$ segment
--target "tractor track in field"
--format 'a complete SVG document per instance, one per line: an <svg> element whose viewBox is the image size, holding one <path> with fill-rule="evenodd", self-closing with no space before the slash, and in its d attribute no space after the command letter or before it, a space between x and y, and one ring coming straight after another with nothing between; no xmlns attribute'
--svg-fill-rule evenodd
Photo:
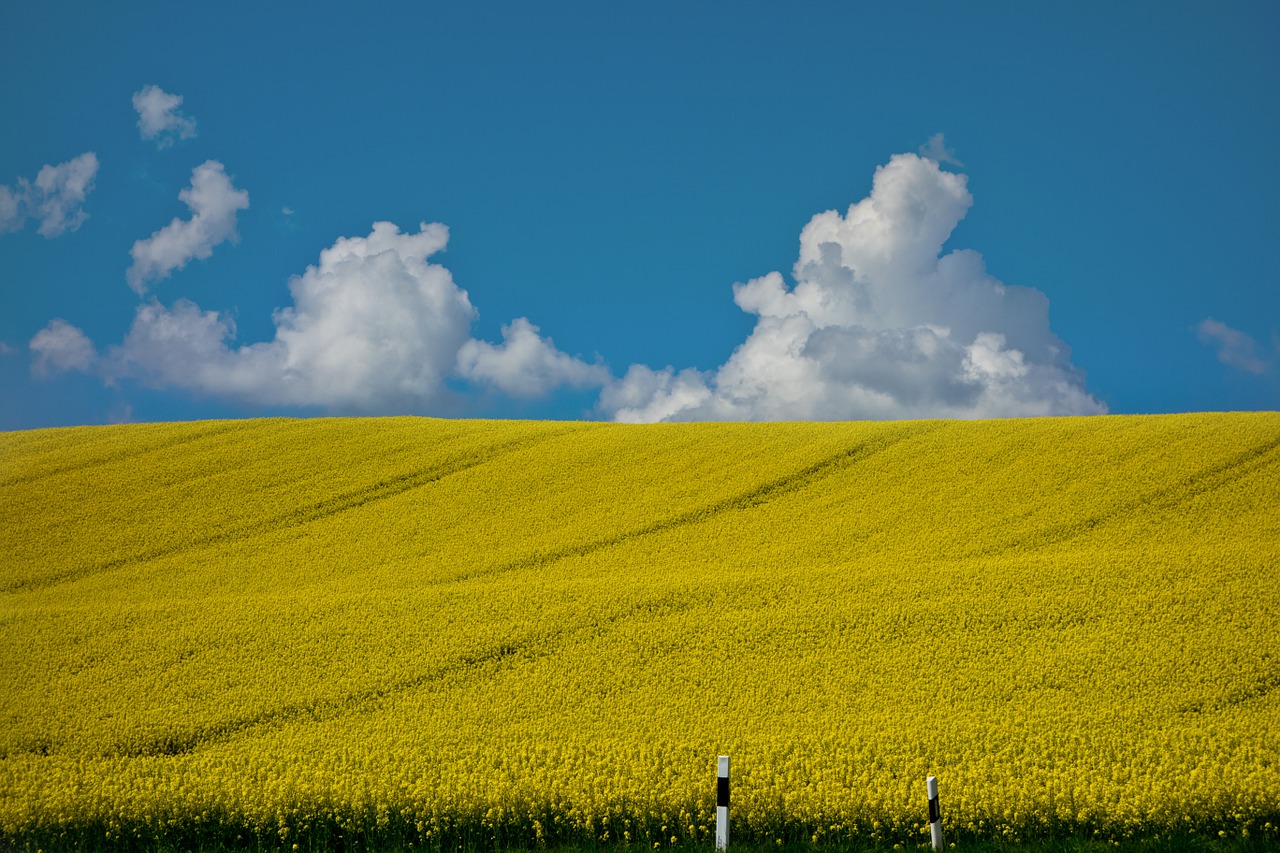
<svg viewBox="0 0 1280 853"><path fill-rule="evenodd" d="M1280 435L1185 477L1172 484L1157 488L1140 497L1124 501L1084 518L1045 527L1036 533L1024 538L964 554L964 558L996 556L1018 549L1040 549L1061 544L1086 534L1100 527L1121 521L1146 509L1168 510L1199 496L1227 486L1270 464L1275 464L1275 457L1280 449Z"/></svg>
<svg viewBox="0 0 1280 853"><path fill-rule="evenodd" d="M188 540L168 543L131 554L79 567L54 575L28 581L13 582L0 589L4 592L39 590L103 573L225 543L299 527L328 519L343 512L402 495L412 490L432 485L452 476L480 467L504 455L516 452L572 431L580 430L582 426L576 425L571 429L558 430L520 438L473 452L460 454L443 462L385 479L246 524L220 530Z"/></svg>
<svg viewBox="0 0 1280 853"><path fill-rule="evenodd" d="M648 536L664 533L680 527L704 523L731 512L754 509L801 490L841 470L870 458L898 444L943 428L941 424L920 425L913 424L894 435L861 442L786 476L774 479L736 495L639 527L609 536L559 549L532 553L524 557L450 579L446 582L461 582L555 563L562 560L586 555Z"/></svg>

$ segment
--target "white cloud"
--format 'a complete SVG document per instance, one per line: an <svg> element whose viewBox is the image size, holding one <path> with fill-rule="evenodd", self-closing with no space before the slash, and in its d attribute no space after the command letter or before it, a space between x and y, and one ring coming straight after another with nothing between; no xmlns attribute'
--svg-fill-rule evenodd
<svg viewBox="0 0 1280 853"><path fill-rule="evenodd" d="M181 96L168 93L154 85L148 85L132 95L132 103L139 116L138 125L142 138L155 140L158 148L163 149L174 144L175 139L189 139L197 134L194 120L180 112L178 108L184 100Z"/></svg>
<svg viewBox="0 0 1280 853"><path fill-rule="evenodd" d="M1265 373L1269 367L1268 361L1260 355L1261 348L1250 335L1211 318L1207 318L1195 327L1201 342L1216 349L1219 361L1227 365L1249 373L1258 374Z"/></svg>
<svg viewBox="0 0 1280 853"><path fill-rule="evenodd" d="M68 230L75 231L89 217L81 207L92 188L99 165L94 152L88 152L55 167L47 165L38 172L29 204L33 216L41 220L38 233L48 238L58 236Z"/></svg>
<svg viewBox="0 0 1280 853"><path fill-rule="evenodd" d="M25 216L22 210L23 199L21 195L15 192L7 186L0 185L0 233L4 233L19 230L23 227Z"/></svg>
<svg viewBox="0 0 1280 853"><path fill-rule="evenodd" d="M564 385L579 388L605 385L611 378L607 368L600 364L590 364L556 350L553 340L539 336L539 329L524 318L518 318L502 328L503 344L497 345L474 339L466 341L457 353L458 372L462 377L475 382L487 383L512 396L529 398L543 396L556 387Z"/></svg>
<svg viewBox="0 0 1280 853"><path fill-rule="evenodd" d="M441 224L422 224L417 233L403 233L391 222L378 222L367 237L342 238L320 254L319 263L289 281L293 304L274 313L275 334L273 340L235 346L236 328L232 318L181 299L169 308L152 299L139 306L125 340L98 359L81 330L57 320L31 343L42 373L68 368L99 374L110 383L132 379L157 388L182 388L202 394L269 406L316 406L334 410L385 413L429 410L443 406L452 395L446 381L459 376L459 363L466 361L468 376L522 396L546 393L558 385L602 384L609 376L606 370L560 353L523 317L505 328L502 346L471 340L468 333L476 314L466 292L456 285L447 269L426 259L447 246L448 230Z"/></svg>
<svg viewBox="0 0 1280 853"><path fill-rule="evenodd" d="M943 133L936 133L923 145L919 149L920 155L928 159L962 168L964 164L957 159L954 153L947 147Z"/></svg>
<svg viewBox="0 0 1280 853"><path fill-rule="evenodd" d="M28 217L39 220L38 232L48 239L78 229L89 216L82 207L94 184L99 165L95 152L87 152L62 164L42 166L33 183L19 178L15 189L0 185L0 233L20 230Z"/></svg>
<svg viewBox="0 0 1280 853"><path fill-rule="evenodd" d="M1048 300L1037 290L1006 285L987 274L981 255L965 250L941 254L941 248L972 203L964 176L941 171L933 159L902 153L877 170L871 195L841 215L835 210L816 215L803 229L792 289L777 271L734 287L734 302L759 318L749 336L718 369L709 372L662 370L634 366L600 395L600 410L618 420L807 420L978 417L1101 413L1106 407L1087 392L1080 375L1070 364L1068 347L1048 327Z"/></svg>
<svg viewBox="0 0 1280 853"><path fill-rule="evenodd" d="M182 220L175 217L170 224L152 234L149 238L136 241L131 250L132 264L126 272L126 278L131 288L140 295L145 293L148 282L167 277L173 270L183 268L191 259L207 259L215 246L227 240L236 238L236 212L249 206L249 193L233 186L220 162L210 160L196 167L192 172L191 185L180 192L179 198L193 212L190 220Z"/></svg>
<svg viewBox="0 0 1280 853"><path fill-rule="evenodd" d="M53 320L33 337L28 345L35 357L31 368L35 375L42 377L58 372L73 370L92 373L99 358L92 343L82 330L60 318Z"/></svg>
<svg viewBox="0 0 1280 853"><path fill-rule="evenodd" d="M621 380L606 385L601 394L599 405L601 409L613 413L617 420L635 423L655 422L672 419L684 412L700 410L713 400L708 375L692 368L677 372L669 366L659 372L639 364L631 366Z"/></svg>
<svg viewBox="0 0 1280 853"><path fill-rule="evenodd" d="M447 268L427 262L426 257L445 248L449 234L444 226L423 224L417 234L402 233L392 223L380 222L368 237L343 238L321 253L319 263L289 281L293 304L274 313L274 340L234 348L235 327L231 319L182 299L170 309L152 301L140 307L125 341L108 354L111 378L133 378L160 387L174 386L260 404L319 406L364 411L391 411L399 407L436 402L446 394L446 381L475 314L466 293L455 285Z"/></svg>
<svg viewBox="0 0 1280 853"><path fill-rule="evenodd" d="M448 244L445 225L421 224L417 233L403 233L391 222L376 222L369 236L340 239L320 253L319 263L289 281L293 304L275 312L272 340L237 345L234 320L183 299L168 307L152 299L141 305L124 340L100 356L80 330L58 320L31 343L38 371L85 370L112 382L127 380L268 406L308 406L375 413L436 411L450 403L460 380L487 386L514 397L541 396L560 386L602 387L597 410L618 420L812 420L1084 414L1105 412L1105 406L1088 393L1063 341L1049 329L1047 297L1034 289L1005 285L987 273L981 256L967 249L943 254L943 246L972 203L964 176L942 171L933 159L902 153L877 170L871 194L844 212L821 212L804 227L790 286L777 271L733 287L734 302L757 319L753 330L721 366L709 372L633 365L617 380L604 367L561 352L525 317L504 326L498 345L469 337L476 310L446 268L427 260ZM194 213L136 245L131 284L168 272L234 233L235 212L248 204L247 194L233 188L218 162L199 166L182 198Z"/></svg>

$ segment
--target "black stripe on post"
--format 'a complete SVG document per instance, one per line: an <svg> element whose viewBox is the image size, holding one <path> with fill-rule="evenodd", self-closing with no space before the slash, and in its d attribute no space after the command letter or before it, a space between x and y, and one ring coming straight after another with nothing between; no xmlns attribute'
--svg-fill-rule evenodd
<svg viewBox="0 0 1280 853"><path fill-rule="evenodd" d="M930 834L931 838L931 845L934 851L941 851L943 843L940 819L940 811L937 781L936 777L930 775L926 780L928 800Z"/></svg>
<svg viewBox="0 0 1280 853"><path fill-rule="evenodd" d="M718 756L717 777L716 839L716 853L727 853L729 840L729 784L730 762L729 756Z"/></svg>

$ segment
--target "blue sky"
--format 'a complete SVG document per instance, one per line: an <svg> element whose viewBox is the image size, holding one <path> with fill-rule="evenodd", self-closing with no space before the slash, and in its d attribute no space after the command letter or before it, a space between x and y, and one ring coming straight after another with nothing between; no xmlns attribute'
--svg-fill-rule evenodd
<svg viewBox="0 0 1280 853"><path fill-rule="evenodd" d="M837 419L1280 409L1280 286L1273 257L1280 229L1280 7L1270 3L985 4L715 3L127 4L9 2L0 8L0 428L269 415L366 414L609 419Z"/></svg>

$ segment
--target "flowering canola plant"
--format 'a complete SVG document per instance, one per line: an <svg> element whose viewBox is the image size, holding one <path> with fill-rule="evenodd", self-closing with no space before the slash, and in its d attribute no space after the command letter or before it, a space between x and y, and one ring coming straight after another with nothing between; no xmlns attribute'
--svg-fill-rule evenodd
<svg viewBox="0 0 1280 853"><path fill-rule="evenodd" d="M734 837L823 841L927 839L924 777L939 777L945 830L954 839L1090 832L1106 838L1217 831L1278 836L1280 792L1280 414L1256 413L949 422L641 425L393 419L268 420L73 428L0 434L0 837L11 843L204 837L291 839L385 833L430 845L603 841L652 847L710 839L714 832L716 755L732 755Z"/></svg>

